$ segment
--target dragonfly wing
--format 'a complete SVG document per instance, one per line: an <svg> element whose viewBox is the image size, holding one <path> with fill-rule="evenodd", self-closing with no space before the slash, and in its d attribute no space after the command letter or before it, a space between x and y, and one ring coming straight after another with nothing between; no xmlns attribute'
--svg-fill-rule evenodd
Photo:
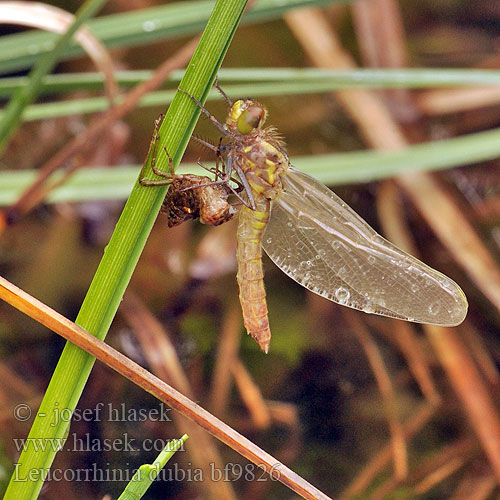
<svg viewBox="0 0 500 500"><path fill-rule="evenodd" d="M273 202L271 214L263 239L263 247L268 255L283 272L311 291L337 303L367 312L416 322L452 326L462 323L467 311L467 302L464 293L454 281L401 250L378 234L342 200L324 185L310 176L291 167L289 172L283 179L284 192Z"/></svg>

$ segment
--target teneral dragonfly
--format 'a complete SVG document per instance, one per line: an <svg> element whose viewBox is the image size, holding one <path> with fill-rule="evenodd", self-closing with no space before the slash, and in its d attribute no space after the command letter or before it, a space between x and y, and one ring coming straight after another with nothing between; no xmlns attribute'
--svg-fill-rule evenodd
<svg viewBox="0 0 500 500"><path fill-rule="evenodd" d="M252 99L239 99L233 103L221 89L217 86L231 108L224 124L218 122L197 99L183 91L198 105L229 142L216 148L218 155L224 155L226 180L235 172L244 188L243 196L246 202L240 207L237 235L237 277L245 326L248 332L258 343L263 351L268 352L271 337L263 279L261 252L262 247L277 266L290 277L311 291L339 304L366 312L414 322L450 326L459 325L465 317L468 305L464 293L454 281L401 250L378 234L333 192L320 182L291 166L282 140L273 127L263 128L267 115L266 107Z"/></svg>

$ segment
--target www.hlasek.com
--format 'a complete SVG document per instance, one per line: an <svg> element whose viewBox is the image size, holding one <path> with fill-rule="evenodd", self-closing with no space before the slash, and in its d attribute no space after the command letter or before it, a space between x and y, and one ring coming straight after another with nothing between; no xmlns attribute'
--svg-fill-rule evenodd
<svg viewBox="0 0 500 500"><path fill-rule="evenodd" d="M169 451L169 446L175 449L175 443L159 438L152 439L148 438L139 441L127 433L123 433L120 438L107 439L109 438L97 438L88 433L80 436L75 433L71 433L65 438L39 438L13 439L14 445L18 452L25 451L30 449L36 452L42 452L50 450L56 452L63 450L73 452L106 452L110 451L131 453L144 452L160 452L165 449ZM184 445L182 445L179 451L184 451Z"/></svg>
<svg viewBox="0 0 500 500"><path fill-rule="evenodd" d="M176 463L169 467L163 468L158 474L154 469L148 472L150 480L156 479L165 481L198 482L208 481L217 482L221 481L232 482L241 480L249 482L257 481L262 482L270 480L277 482L280 478L280 462L276 464L266 472L264 466L259 466L252 463L244 465L237 463L228 463L222 468L218 467L212 462L206 469L194 468L189 461L186 468ZM19 482L37 481L41 479L45 481L110 482L131 482L137 469L100 468L95 463L91 468L65 469L56 468L50 469L30 469L27 475L22 478L19 474L19 468L21 464L17 462L13 480Z"/></svg>

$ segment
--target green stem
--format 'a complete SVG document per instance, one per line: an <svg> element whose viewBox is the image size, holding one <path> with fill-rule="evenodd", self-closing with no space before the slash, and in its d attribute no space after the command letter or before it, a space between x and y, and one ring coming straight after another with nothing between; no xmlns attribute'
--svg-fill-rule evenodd
<svg viewBox="0 0 500 500"><path fill-rule="evenodd" d="M141 465L132 478L121 495L119 496L117 500L140 500L145 494L148 489L166 464L174 454L174 453L180 449L188 438L188 435L184 434L181 438L170 441L152 464L145 464Z"/></svg>
<svg viewBox="0 0 500 500"><path fill-rule="evenodd" d="M274 88L268 83L287 85L291 83L311 84L328 84L327 90L334 90L350 88L430 88L470 86L500 86L500 71L496 70L416 68L400 69L374 69L334 70L318 68L227 68L219 70L219 78L224 84L224 88L228 87L227 82L238 82L246 86L239 88L252 89L259 82L262 96L268 87L270 92ZM69 73L48 75L43 79L41 93L51 94L84 90L103 90L105 79L102 73L88 72L84 73ZM127 70L114 72L117 83L123 88L129 88L150 79L154 71L149 70ZM28 77L8 77L0 79L0 97L7 97L28 83ZM184 70L178 70L171 73L166 83L178 83L184 74Z"/></svg>
<svg viewBox="0 0 500 500"><path fill-rule="evenodd" d="M165 195L166 188L145 188L136 182L108 245L75 322L100 339L104 338L114 317ZM66 345L55 370L32 427L28 440L47 443L58 442L67 435L69 424L64 418L54 423L51 416L62 411L74 411L95 359L70 343ZM245 7L247 0L218 0L211 15L197 49L187 69L181 84L182 88L203 100L211 86ZM182 155L200 111L185 94L178 93L168 110L160 131L161 137L159 147L165 146L177 163ZM51 466L56 450L37 450L29 443L23 451L4 498L8 500L20 500L35 499L43 483L43 478L39 475L30 481L30 472L35 470L35 475ZM164 169L161 163L166 161L166 155L161 155L157 166Z"/></svg>
<svg viewBox="0 0 500 500"><path fill-rule="evenodd" d="M257 97L268 96L298 95L309 93L317 93L349 88L402 88L453 87L470 85L493 86L500 86L500 71L478 70L379 70L334 71L314 69L270 68L250 69L231 69L221 70L219 76L228 95ZM55 102L34 104L26 108L21 118L25 121L30 121L103 111L109 109L109 100L103 96ZM77 75L55 75L47 80L47 90L51 92L61 92L89 88L102 88L102 75L80 75L79 84ZM149 93L142 98L139 107L152 107L166 105L171 102L174 94L174 90L162 90ZM135 72L117 73L118 83L127 86L147 80L151 76L150 72L140 71L134 76ZM22 79L8 79L0 81L0 95L9 95L13 88L19 88ZM213 90L208 95L208 99L220 99L220 94ZM183 73L179 71L172 75L171 81L179 81ZM120 104L122 99L118 96L115 103ZM227 80L239 83L226 85Z"/></svg>
<svg viewBox="0 0 500 500"><path fill-rule="evenodd" d="M88 23L88 27L106 47L124 47L128 48L158 41L178 38L199 33L205 24L213 6L213 0L191 0L168 3L159 6L100 17ZM43 54L52 50L55 37L53 33L32 30L26 33L2 36L0 40L0 73L10 72L31 66ZM334 0L257 0L242 21L247 24L268 21L281 18L284 12L294 8L331 4ZM64 60L85 54L80 45L72 42L63 55Z"/></svg>
<svg viewBox="0 0 500 500"><path fill-rule="evenodd" d="M500 128L460 137L418 144L399 151L359 151L292 158L293 165L329 185L374 181L412 171L432 171L490 160L500 157ZM138 165L115 167L92 167L82 168L63 185L54 190L47 198L47 203L66 202L77 202L99 200L124 199L130 192L130 187L139 169ZM0 206L6 206L14 202L22 191L34 180L36 172L32 170L8 171L0 173ZM179 172L201 175L205 173L198 165L185 163L180 167ZM55 175L54 182L59 181L59 176Z"/></svg>

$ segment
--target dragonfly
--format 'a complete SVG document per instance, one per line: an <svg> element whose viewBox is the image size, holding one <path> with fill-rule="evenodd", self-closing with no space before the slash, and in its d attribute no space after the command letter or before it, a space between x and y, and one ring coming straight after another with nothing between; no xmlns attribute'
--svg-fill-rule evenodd
<svg viewBox="0 0 500 500"><path fill-rule="evenodd" d="M400 249L377 233L329 188L312 177L292 166L286 152L285 143L273 126L264 127L268 112L265 106L250 98L233 101L225 94L216 81L215 85L228 104L230 110L224 123L220 122L193 96L181 89L200 109L217 128L228 142L213 148L224 161L224 173L218 183L223 184L237 174L243 188L238 216L237 243L237 279L244 322L247 331L266 354L269 349L271 336L263 277L262 248L283 272L307 289L336 303L365 312L412 322L445 326L456 326L464 320L468 306L465 294L453 280Z"/></svg>

